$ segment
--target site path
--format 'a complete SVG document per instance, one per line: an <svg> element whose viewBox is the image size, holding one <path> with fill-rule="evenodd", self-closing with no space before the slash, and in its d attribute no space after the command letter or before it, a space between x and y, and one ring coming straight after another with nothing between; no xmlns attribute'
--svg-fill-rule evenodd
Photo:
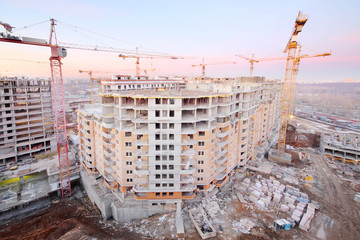
<svg viewBox="0 0 360 240"><path fill-rule="evenodd" d="M316 200L321 204L322 210L321 211L335 221L333 225L333 230L330 230L331 234L327 236L327 239L352 239L356 240L360 238L360 227L359 214L354 205L353 197L346 193L350 191L344 187L341 181L327 164L328 160L324 157L316 154L311 154L311 158L313 159L313 164L319 177L323 182L325 186L322 198L318 197Z"/></svg>

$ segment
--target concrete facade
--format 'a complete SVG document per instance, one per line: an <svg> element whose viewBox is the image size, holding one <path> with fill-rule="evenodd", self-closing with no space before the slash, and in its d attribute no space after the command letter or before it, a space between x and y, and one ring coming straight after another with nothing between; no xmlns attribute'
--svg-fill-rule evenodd
<svg viewBox="0 0 360 240"><path fill-rule="evenodd" d="M160 203L169 203L175 200L191 199L201 192L208 192L223 185L237 171L243 171L249 162L255 155L255 148L265 142L273 129L277 127L278 109L281 91L281 83L277 81L267 81L263 78L213 79L188 79L174 80L164 79L146 80L140 79L132 80L127 76L102 81L101 104L87 105L80 107L78 116L80 147L80 161L89 174L102 176L105 186L121 196L131 196L138 200L146 200L153 205Z"/></svg>
<svg viewBox="0 0 360 240"><path fill-rule="evenodd" d="M50 142L54 139L54 129L52 103L51 80L37 79L0 78L0 165L10 162L18 161L21 157L32 156L35 154L42 153L50 150L51 146Z"/></svg>

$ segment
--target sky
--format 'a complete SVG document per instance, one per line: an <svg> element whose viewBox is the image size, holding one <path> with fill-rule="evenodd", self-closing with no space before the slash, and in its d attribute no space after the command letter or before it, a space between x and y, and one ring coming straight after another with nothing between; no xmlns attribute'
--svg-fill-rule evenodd
<svg viewBox="0 0 360 240"><path fill-rule="evenodd" d="M79 1L63 0L58 2L43 0L0 0L0 21L8 23L15 27L13 34L44 39L49 39L50 18L57 19L56 34L59 42L118 48L133 50L137 47L142 51L150 51L158 53L165 53L186 58L177 60L169 59L140 59L140 69L157 69L148 73L153 76L163 75L200 76L202 68L191 65L200 64L205 57L205 63L237 62L235 64L215 64L206 67L206 76L221 77L249 76L250 63L234 55L238 54L249 57L253 54L259 58L271 58L286 57L283 51L290 37L297 14L300 10L310 18L297 38L302 47L302 54L315 55L331 51L332 55L328 57L301 59L297 82L314 82L343 81L350 78L360 82L360 10L360 1L356 0L332 1L334 0L302 1L238 1L187 0L177 1L156 0L152 1L107 1L85 0ZM112 74L135 74L135 59L122 60L116 53L87 51L68 49L68 56L63 59L63 75L65 79L87 79L86 74L79 73L79 69L96 71L95 76L106 77ZM31 77L50 77L50 69L49 65L50 49L41 47L0 42L0 76L24 75ZM255 63L254 76L264 76L269 79L284 79L286 60L275 60ZM0 33L5 30L0 25ZM38 25L31 25L46 21Z"/></svg>

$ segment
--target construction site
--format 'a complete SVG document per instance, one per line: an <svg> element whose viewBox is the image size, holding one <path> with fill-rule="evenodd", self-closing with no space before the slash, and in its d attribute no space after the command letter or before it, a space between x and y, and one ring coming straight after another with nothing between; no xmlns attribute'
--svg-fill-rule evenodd
<svg viewBox="0 0 360 240"><path fill-rule="evenodd" d="M51 49L50 66L52 79L9 77L0 77L0 239L285 239L360 239L360 131L338 121L331 122L314 120L295 108L296 80L301 59L331 56L331 52L311 55L301 54L302 48L297 40L309 17L299 12L285 50L287 58L251 58L235 55L250 63L249 77L208 77L205 70L207 65L237 64L231 62L203 63L190 65L201 68L201 76L148 76L150 69L140 70L140 58L187 59L179 56L132 51L58 43L55 28L57 21L51 18L50 41L15 35L11 25L0 22L6 31L0 34L0 42L46 47ZM85 83L73 82L64 84L61 60L67 56L67 49L112 52L124 59L135 59L136 75L116 74L111 77L94 77L94 70L77 70L90 78ZM284 60L286 64L284 80L253 76L254 62Z"/></svg>

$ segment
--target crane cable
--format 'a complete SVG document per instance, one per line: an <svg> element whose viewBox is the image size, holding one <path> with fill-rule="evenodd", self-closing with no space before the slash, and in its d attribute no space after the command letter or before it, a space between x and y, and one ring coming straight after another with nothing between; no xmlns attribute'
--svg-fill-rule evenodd
<svg viewBox="0 0 360 240"><path fill-rule="evenodd" d="M98 40L97 39L87 35L87 34L82 33L79 31L78 31L77 27L72 25L61 22L57 20L57 22L64 26L65 27L66 27L77 33L90 39L100 44L104 45L108 47L110 47L109 45L102 42Z"/></svg>
<svg viewBox="0 0 360 240"><path fill-rule="evenodd" d="M16 29L12 32L16 32L24 30L38 25L49 22L51 20L48 20L44 21L32 24L17 28L13 28Z"/></svg>
<svg viewBox="0 0 360 240"><path fill-rule="evenodd" d="M98 35L114 40L125 43L131 45L135 46L139 46L139 44L132 43L127 41L118 39L104 34L99 33L83 28L77 26L72 24L66 23L62 21L57 20L57 22L59 22L61 24L70 28L71 27L75 29L79 29L90 33L93 34Z"/></svg>
<svg viewBox="0 0 360 240"><path fill-rule="evenodd" d="M79 31L80 30L93 34L97 36L102 36L109 39L124 43L137 47L145 49L144 48L144 47L139 44L130 42L113 37L105 34L99 33L83 28L77 26L72 24L66 23L62 21L56 20L56 21L64 26L65 26L80 34L81 34ZM172 55L168 53L159 52L155 50L151 49L149 49L149 53L159 54L166 55ZM83 35L90 38L94 40L93 38L88 36L84 34L81 35ZM111 47L109 45L99 42L99 43L109 46L107 47ZM97 41L96 39L95 41Z"/></svg>

